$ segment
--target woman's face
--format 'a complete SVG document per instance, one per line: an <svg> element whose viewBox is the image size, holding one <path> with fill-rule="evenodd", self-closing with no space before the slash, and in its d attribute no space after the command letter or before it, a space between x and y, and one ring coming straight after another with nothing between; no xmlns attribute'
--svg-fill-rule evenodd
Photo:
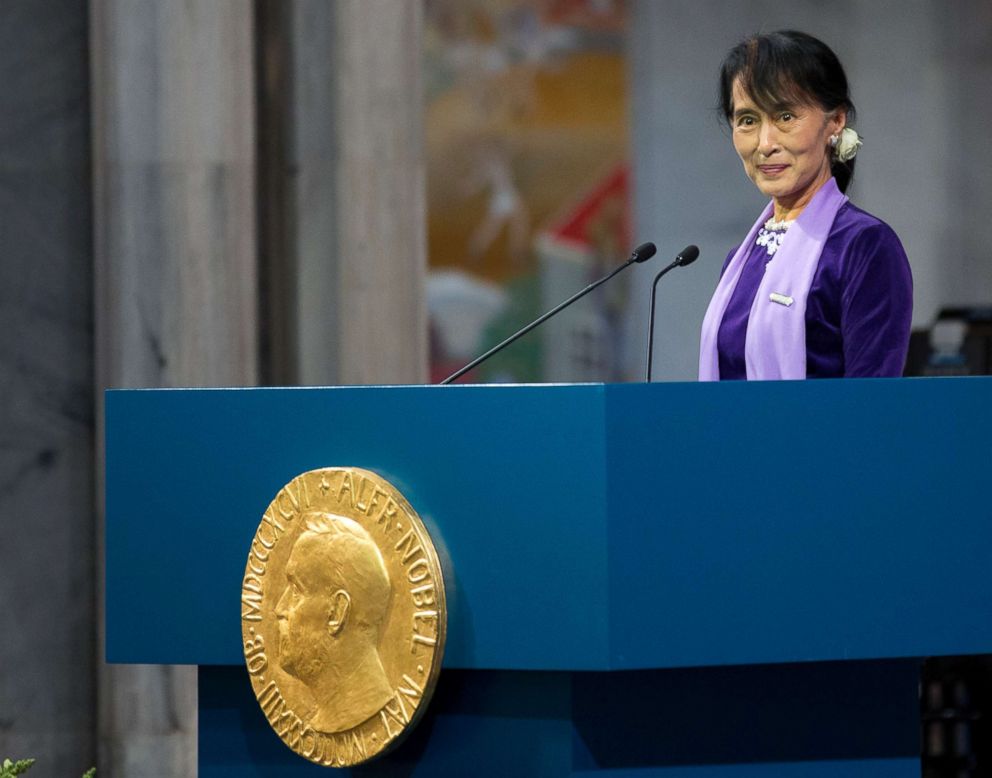
<svg viewBox="0 0 992 778"><path fill-rule="evenodd" d="M775 199L777 204L787 209L801 208L830 177L830 137L840 132L847 121L843 109L829 114L817 106L808 104L781 106L771 115L758 107L744 89L738 78L733 87L733 114L731 118L734 145L748 175L761 192Z"/></svg>

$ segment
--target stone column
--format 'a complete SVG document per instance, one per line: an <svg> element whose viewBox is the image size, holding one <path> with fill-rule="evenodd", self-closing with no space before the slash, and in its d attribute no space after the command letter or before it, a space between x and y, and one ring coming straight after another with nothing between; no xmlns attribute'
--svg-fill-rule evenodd
<svg viewBox="0 0 992 778"><path fill-rule="evenodd" d="M0 527L0 630L0 760L35 757L38 762L31 775L77 776L94 763L93 703L95 694L94 648L93 375L89 114L86 0L58 0L41 6L31 0L7 0L0 4Z"/></svg>
<svg viewBox="0 0 992 778"><path fill-rule="evenodd" d="M427 376L425 162L421 65L423 10L420 1L368 0L292 0L293 76L291 167L295 172L292 188L295 215L298 381L303 384L419 383Z"/></svg>
<svg viewBox="0 0 992 778"><path fill-rule="evenodd" d="M91 0L95 212L97 389L117 387L253 385L257 376L254 58L254 18L251 0L212 0L205 2L122 0ZM196 668L101 665L99 691L100 775L105 776L191 776L196 774ZM102 428L102 396L97 396L98 429Z"/></svg>

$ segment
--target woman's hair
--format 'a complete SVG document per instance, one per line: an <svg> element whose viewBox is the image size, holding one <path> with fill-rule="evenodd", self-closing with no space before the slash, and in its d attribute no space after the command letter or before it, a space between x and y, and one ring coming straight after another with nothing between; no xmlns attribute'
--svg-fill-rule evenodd
<svg viewBox="0 0 992 778"><path fill-rule="evenodd" d="M827 112L846 108L848 123L854 120L855 108L849 96L848 83L843 67L834 52L823 42L803 32L787 30L751 36L731 49L721 67L719 90L720 110L729 123L734 111L732 95L734 82L739 78L744 89L761 109L770 113L784 105L815 104ZM841 192L847 191L854 174L854 158L845 163L832 159L831 170Z"/></svg>

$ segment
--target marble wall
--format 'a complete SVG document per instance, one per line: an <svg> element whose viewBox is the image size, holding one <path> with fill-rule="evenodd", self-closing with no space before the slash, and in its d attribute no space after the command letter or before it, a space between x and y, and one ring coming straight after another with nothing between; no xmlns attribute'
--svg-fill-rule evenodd
<svg viewBox="0 0 992 778"><path fill-rule="evenodd" d="M0 4L0 536L0 759L36 757L38 775L78 775L95 762L94 522L92 271L86 0L51 0L42 12L33 0L6 0Z"/></svg>
<svg viewBox="0 0 992 778"><path fill-rule="evenodd" d="M93 145L97 388L249 386L257 382L258 360L255 189L254 19L252 4L243 0L214 0L196 3L93 0L91 7ZM99 664L99 752L101 773L112 776L187 776L196 774L196 669L188 667L105 665ZM98 547L97 566L102 570L102 547Z"/></svg>
<svg viewBox="0 0 992 778"><path fill-rule="evenodd" d="M389 0L292 0L292 82L290 159L296 274L294 325L299 383L306 385L332 384L420 383L427 377L426 260L426 178L423 120L424 101L421 70L423 14L421 3Z"/></svg>

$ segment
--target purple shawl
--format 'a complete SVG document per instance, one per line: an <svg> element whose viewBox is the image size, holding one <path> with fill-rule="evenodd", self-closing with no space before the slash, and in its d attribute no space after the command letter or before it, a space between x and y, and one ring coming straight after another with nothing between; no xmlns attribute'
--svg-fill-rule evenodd
<svg viewBox="0 0 992 778"><path fill-rule="evenodd" d="M773 261L769 263L754 300L748 321L745 346L747 376L749 380L801 379L806 378L806 342L805 323L806 301L823 248L838 211L848 199L837 187L832 177L815 195L785 235ZM703 321L700 346L699 381L715 381L720 379L717 345L719 328L758 231L773 212L773 203L768 204L727 266L712 298Z"/></svg>

